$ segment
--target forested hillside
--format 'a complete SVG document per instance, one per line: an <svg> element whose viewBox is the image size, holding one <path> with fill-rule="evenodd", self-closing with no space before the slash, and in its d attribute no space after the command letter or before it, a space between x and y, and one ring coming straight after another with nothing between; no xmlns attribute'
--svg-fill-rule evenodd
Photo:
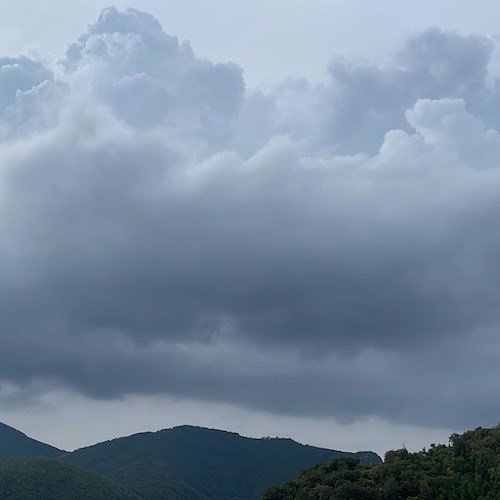
<svg viewBox="0 0 500 500"><path fill-rule="evenodd" d="M255 500L263 496L263 500L323 500L350 499L397 500L401 499L438 500L500 500L500 426L451 435L448 445L435 445L414 454L404 449L387 452L383 464L377 455L370 452L348 453L302 445L291 440L274 438L250 439L231 432L186 426L155 432L143 433L102 443L66 454L60 459L42 457L43 453L57 455L65 452L29 438L15 429L2 425L0 429L0 451L5 455L21 456L31 453L35 458L0 459L0 497L12 500L47 499L130 499L157 500L166 498L176 500Z"/></svg>
<svg viewBox="0 0 500 500"><path fill-rule="evenodd" d="M415 453L410 453L404 449L388 452L383 463L372 465L363 464L353 458L343 458L335 459L326 464L317 465L301 473L299 477L282 485L269 488L264 496L264 500L293 500L382 499L389 500L408 499L431 500L500 500L500 426L490 429L479 428L461 435L455 434L451 436L449 445L431 445L430 449Z"/></svg>
<svg viewBox="0 0 500 500"><path fill-rule="evenodd" d="M66 456L68 460L116 481L133 487L144 496L151 499L238 499L253 500L259 498L270 485L284 481L297 475L302 469L338 456L355 457L365 461L381 461L377 455L370 452L348 453L302 445L289 439L256 439L246 438L234 433L197 427L184 426L153 433L143 433L102 443L76 451Z"/></svg>
<svg viewBox="0 0 500 500"><path fill-rule="evenodd" d="M142 498L129 489L77 466L58 459L44 458L23 458L21 459L0 460L0 499L5 500L111 500L139 500Z"/></svg>

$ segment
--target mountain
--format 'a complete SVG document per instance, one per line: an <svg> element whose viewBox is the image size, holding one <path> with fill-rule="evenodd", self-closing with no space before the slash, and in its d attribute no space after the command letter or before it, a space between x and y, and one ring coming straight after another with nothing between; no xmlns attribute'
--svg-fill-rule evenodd
<svg viewBox="0 0 500 500"><path fill-rule="evenodd" d="M0 459L4 458L27 457L35 457L39 456L52 457L56 457L65 453L65 452L54 447L35 440L29 437L17 430L4 424L0 423Z"/></svg>
<svg viewBox="0 0 500 500"><path fill-rule="evenodd" d="M209 499L228 500L257 500L269 486L291 478L307 467L340 456L358 458L365 462L380 462L378 455L368 452L354 454L302 445L289 439L267 438L258 439L246 438L235 433L189 426L184 426L152 433L143 433L102 443L76 451L64 457L69 461L103 475L122 484L131 486L146 499L160 499L205 500Z"/></svg>
<svg viewBox="0 0 500 500"><path fill-rule="evenodd" d="M405 449L387 452L383 463L371 465L363 464L349 458L336 459L324 464L317 465L301 473L300 476L280 486L274 486L268 489L264 496L264 500L285 500L323 498L332 500L341 499L368 499L376 500L419 499L423 500L448 499L500 500L500 426L490 429L479 428L461 435L453 434L450 438L450 445L431 445L431 449L411 454Z"/></svg>
<svg viewBox="0 0 500 500"><path fill-rule="evenodd" d="M0 460L0 498L12 500L57 500L61 499L82 500L139 500L142 498L129 489L117 484L106 478L99 476L80 467L58 459L46 458L23 458L19 459Z"/></svg>

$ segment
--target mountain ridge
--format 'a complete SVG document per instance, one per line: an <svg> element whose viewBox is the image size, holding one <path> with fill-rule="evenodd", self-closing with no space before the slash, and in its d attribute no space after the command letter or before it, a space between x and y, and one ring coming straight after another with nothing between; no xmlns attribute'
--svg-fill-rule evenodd
<svg viewBox="0 0 500 500"><path fill-rule="evenodd" d="M155 500L167 498L175 500L257 500L269 486L291 479L305 468L338 457L349 458L372 463L380 463L380 457L372 452L345 452L298 443L291 438L273 437L245 437L236 432L191 425L184 425L153 431L146 431L112 439L67 452L28 437L24 433L4 424L0 424L0 498L11 492L12 481L34 485L39 480L41 487L52 488L54 500L63 490L51 479L60 477L62 483L75 484L82 491L112 491L121 489L136 498ZM44 457L40 460L11 462L13 459L30 457ZM26 481L20 480L25 475ZM48 483L43 480L46 475Z"/></svg>
<svg viewBox="0 0 500 500"><path fill-rule="evenodd" d="M0 459L31 457L41 456L50 457L58 457L68 452L60 449L32 438L20 431L6 424L0 422Z"/></svg>
<svg viewBox="0 0 500 500"><path fill-rule="evenodd" d="M350 451L327 448L306 443L301 442L289 437L271 436L264 436L258 437L246 436L235 431L231 431L222 429L188 424L182 424L176 426L168 427L152 431L143 431L112 438L94 443L86 446L83 446L72 451L64 452L70 454L75 453L81 450L94 447L106 443L112 442L118 440L130 438L137 436L144 436L157 435L161 433L172 431L192 430L209 431L213 433L220 433L226 435L231 435L245 440L260 441L284 441L294 443L304 447L312 448L322 450L326 450L346 454L358 455L363 454L369 454L377 457L381 460L380 456L375 452L368 450Z"/></svg>
<svg viewBox="0 0 500 500"><path fill-rule="evenodd" d="M289 438L248 438L234 432L185 425L153 432L140 433L107 441L76 450L65 457L69 461L145 493L147 498L156 499L165 498L165 492L170 491L170 498L185 499L253 500L259 498L270 485L278 483L281 478L290 478L309 465L324 462L336 457L348 457L367 462L381 462L380 457L372 452L351 453L299 444Z"/></svg>

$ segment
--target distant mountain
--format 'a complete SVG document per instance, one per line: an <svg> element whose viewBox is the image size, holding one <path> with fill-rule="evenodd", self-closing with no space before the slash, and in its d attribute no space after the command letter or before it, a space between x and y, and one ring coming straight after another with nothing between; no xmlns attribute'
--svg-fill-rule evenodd
<svg viewBox="0 0 500 500"><path fill-rule="evenodd" d="M131 486L146 499L160 499L205 500L209 499L228 500L257 500L268 487L292 478L305 468L340 456L357 458L365 462L381 462L380 456L370 452L348 453L302 445L289 439L267 438L257 439L245 438L235 433L189 426L184 426L152 433L143 433L102 443L70 453L64 457L70 461L125 485Z"/></svg>
<svg viewBox="0 0 500 500"><path fill-rule="evenodd" d="M348 458L335 459L325 464L317 465L303 472L296 478L283 484L269 488L265 494L264 500L283 500L323 498L328 499L361 499L384 500L410 499L454 499L495 500L500 499L500 426L489 429L479 428L461 435L453 434L450 438L450 445L431 445L430 449L411 454L405 449L387 452L383 463L370 465L363 464Z"/></svg>
<svg viewBox="0 0 500 500"><path fill-rule="evenodd" d="M12 500L109 500L141 500L141 497L126 487L117 484L106 478L99 476L80 467L58 459L46 458L23 458L19 459L0 460L0 498Z"/></svg>
<svg viewBox="0 0 500 500"><path fill-rule="evenodd" d="M5 458L28 457L35 457L39 456L52 457L62 456L65 452L54 447L35 440L29 437L17 430L4 424L0 423L0 459Z"/></svg>

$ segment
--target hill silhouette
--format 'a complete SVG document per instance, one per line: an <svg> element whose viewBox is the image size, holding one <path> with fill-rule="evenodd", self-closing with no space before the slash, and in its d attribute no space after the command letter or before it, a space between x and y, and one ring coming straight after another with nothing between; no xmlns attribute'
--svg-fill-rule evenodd
<svg viewBox="0 0 500 500"><path fill-rule="evenodd" d="M66 456L67 460L135 489L146 499L186 499L253 500L259 498L269 486L292 478L306 467L341 456L356 458L366 462L380 462L378 455L370 452L348 453L302 445L290 439L266 438L258 439L246 438L231 432L187 426L183 426L152 433L143 433L98 444L78 450Z"/></svg>
<svg viewBox="0 0 500 500"><path fill-rule="evenodd" d="M224 431L186 426L154 432L148 432L109 441L68 453L30 438L13 428L0 424L0 451L4 456L34 454L37 458L0 458L0 497L11 500L48 499L93 499L156 500L160 499L197 500L255 500L263 496L264 500L329 499L418 499L422 500L459 498L481 500L495 500L500 498L500 426L490 429L479 428L461 435L452 434L449 445L434 445L417 453L410 453L405 449L387 452L383 464L376 454L369 452L347 453L299 444L290 439L268 438L255 439ZM50 458L42 454L56 456L62 458Z"/></svg>
<svg viewBox="0 0 500 500"><path fill-rule="evenodd" d="M31 438L19 431L0 422L0 459L6 458L27 457L35 457L39 456L52 457L58 457L65 453L65 452L54 447Z"/></svg>

